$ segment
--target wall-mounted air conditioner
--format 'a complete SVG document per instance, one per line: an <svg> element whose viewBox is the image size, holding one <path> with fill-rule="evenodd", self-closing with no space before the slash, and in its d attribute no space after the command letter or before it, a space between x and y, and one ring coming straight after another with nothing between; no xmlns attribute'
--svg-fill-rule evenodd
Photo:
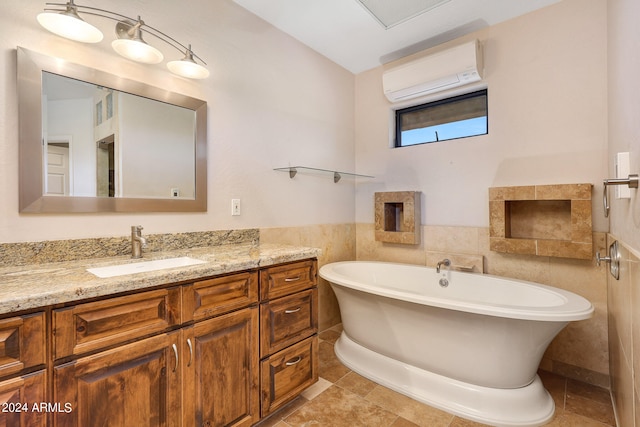
<svg viewBox="0 0 640 427"><path fill-rule="evenodd" d="M459 45L415 60L384 71L383 76L383 83L384 93L391 102L397 102L430 94L468 84L482 79L483 65L481 47L478 39L474 41Z"/></svg>

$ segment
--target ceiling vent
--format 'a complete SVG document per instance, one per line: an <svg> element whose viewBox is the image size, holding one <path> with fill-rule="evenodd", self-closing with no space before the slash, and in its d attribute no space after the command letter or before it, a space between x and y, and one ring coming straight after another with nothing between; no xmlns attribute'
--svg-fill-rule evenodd
<svg viewBox="0 0 640 427"><path fill-rule="evenodd" d="M384 71L383 76L384 95L392 102L398 102L427 95L465 85L482 79L483 65L481 47L478 39L468 43L462 44L452 48L429 55Z"/></svg>
<svg viewBox="0 0 640 427"><path fill-rule="evenodd" d="M385 29L387 29L413 18L446 3L451 0L357 0Z"/></svg>

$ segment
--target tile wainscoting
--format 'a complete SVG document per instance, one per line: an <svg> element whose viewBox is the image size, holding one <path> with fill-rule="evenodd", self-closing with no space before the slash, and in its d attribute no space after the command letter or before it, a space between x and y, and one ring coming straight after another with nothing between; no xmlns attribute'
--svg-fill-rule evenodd
<svg viewBox="0 0 640 427"><path fill-rule="evenodd" d="M615 236L608 235L608 244L618 239L621 256L619 281L607 273L609 302L608 313L611 385L612 395L618 421L620 426L640 426L640 253Z"/></svg>
<svg viewBox="0 0 640 427"><path fill-rule="evenodd" d="M355 244L356 240L356 229L354 224L321 224L308 226L264 228L260 228L260 242L307 246L321 249L322 253L318 260L318 267L331 262L354 260L356 256ZM324 330L341 323L338 303L328 282L318 276L319 314L319 329Z"/></svg>

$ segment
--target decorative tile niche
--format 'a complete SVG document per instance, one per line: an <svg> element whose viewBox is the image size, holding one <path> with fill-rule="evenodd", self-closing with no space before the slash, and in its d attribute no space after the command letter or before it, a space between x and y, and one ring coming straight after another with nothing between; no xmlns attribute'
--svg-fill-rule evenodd
<svg viewBox="0 0 640 427"><path fill-rule="evenodd" d="M519 186L511 187L494 187L489 189L490 225L490 249L497 252L583 259L592 259L592 245L591 184L566 184L560 185Z"/></svg>
<svg viewBox="0 0 640 427"><path fill-rule="evenodd" d="M375 192L375 240L383 242L405 244L420 244L420 192L412 191L403 191L399 192Z"/></svg>

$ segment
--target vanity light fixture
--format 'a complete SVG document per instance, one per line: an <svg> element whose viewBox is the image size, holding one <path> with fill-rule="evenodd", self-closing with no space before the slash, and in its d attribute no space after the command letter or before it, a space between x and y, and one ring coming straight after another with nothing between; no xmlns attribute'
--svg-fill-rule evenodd
<svg viewBox="0 0 640 427"><path fill-rule="evenodd" d="M139 16L135 19L107 10L75 4L74 0L70 0L66 3L51 3L47 2L44 11L37 16L38 22L46 29L57 35L76 41L88 43L99 43L103 38L103 34L99 29L83 20L79 15L79 11L85 14L101 17L117 21L115 29L117 39L112 42L112 48L120 55L137 62L155 64L162 62L164 58L163 54L156 48L146 43L142 36L143 30L173 47L185 55L183 59L169 62L167 66L172 73L191 79L201 79L209 76L209 71L205 68L206 63L193 52L190 45L187 47L166 34L146 24ZM203 65L197 63L194 57L198 59Z"/></svg>
<svg viewBox="0 0 640 427"><path fill-rule="evenodd" d="M87 43L97 43L103 40L103 34L99 29L83 20L77 13L77 7L72 0L65 5L65 10L53 10L45 9L45 12L38 14L37 19L40 24L49 31L66 38L77 41Z"/></svg>
<svg viewBox="0 0 640 427"><path fill-rule="evenodd" d="M145 24L138 15L138 21L135 23L131 21L121 21L116 24L116 34L118 38L112 42L112 46L115 51L122 56L137 62L152 64L160 63L165 58L159 50L148 44L143 40L141 26Z"/></svg>
<svg viewBox="0 0 640 427"><path fill-rule="evenodd" d="M193 57L194 55L191 49L191 45L190 44L186 50L184 59L171 61L166 64L169 70L175 74L196 79L202 79L209 76L209 71L204 67L196 63Z"/></svg>

